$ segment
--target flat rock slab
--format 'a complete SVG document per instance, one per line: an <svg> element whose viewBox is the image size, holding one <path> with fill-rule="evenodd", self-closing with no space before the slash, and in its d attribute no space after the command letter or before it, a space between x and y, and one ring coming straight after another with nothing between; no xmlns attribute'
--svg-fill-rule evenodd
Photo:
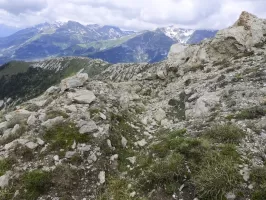
<svg viewBox="0 0 266 200"><path fill-rule="evenodd" d="M89 104L93 102L94 100L95 102L96 97L92 91L86 90L78 90L75 92L71 92L67 94L67 97L73 101L80 104Z"/></svg>

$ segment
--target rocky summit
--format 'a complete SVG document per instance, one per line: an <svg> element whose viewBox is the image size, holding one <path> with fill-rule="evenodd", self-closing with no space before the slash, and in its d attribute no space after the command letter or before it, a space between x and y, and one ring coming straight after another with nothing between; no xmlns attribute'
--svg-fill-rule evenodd
<svg viewBox="0 0 266 200"><path fill-rule="evenodd" d="M206 40L196 45L173 45L166 61L152 64L121 64L109 65L101 72L90 77L85 70L64 79L57 84L49 88L40 96L23 102L15 106L7 106L6 101L0 101L1 112L0 129L1 136L0 143L0 200L47 200L161 200L265 200L266 192L266 151L265 147L266 141L266 21L244 11L237 22L232 26L218 32L215 38Z"/></svg>

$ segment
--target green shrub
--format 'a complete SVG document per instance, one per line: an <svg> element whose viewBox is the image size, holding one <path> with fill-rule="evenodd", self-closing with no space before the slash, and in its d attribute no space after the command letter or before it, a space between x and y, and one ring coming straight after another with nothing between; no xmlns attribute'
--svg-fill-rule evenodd
<svg viewBox="0 0 266 200"><path fill-rule="evenodd" d="M90 141L91 140L91 136L87 134L80 134L79 131L75 125L76 124L69 123L65 123L56 126L51 129L47 130L45 134L44 135L44 140L48 143L50 144L50 150L54 150L58 151L61 149L63 149L68 150L74 142L75 141L78 143L86 143Z"/></svg>
<svg viewBox="0 0 266 200"><path fill-rule="evenodd" d="M241 111L234 116L236 117L234 118L243 120L246 119L252 119L261 118L261 117L266 115L266 109L263 107L256 106L251 108L245 109Z"/></svg>
<svg viewBox="0 0 266 200"><path fill-rule="evenodd" d="M226 125L217 125L209 129L203 133L205 137L206 137L215 141L215 142L222 143L229 143L236 144L240 143L243 138L245 137L246 133L236 126L234 125L228 124L224 124Z"/></svg>
<svg viewBox="0 0 266 200"><path fill-rule="evenodd" d="M47 193L52 185L51 178L51 173L39 170L33 170L35 171L27 172L22 178L22 182L24 189L25 187L25 193L22 195L28 200L33 200L37 199L40 195Z"/></svg>

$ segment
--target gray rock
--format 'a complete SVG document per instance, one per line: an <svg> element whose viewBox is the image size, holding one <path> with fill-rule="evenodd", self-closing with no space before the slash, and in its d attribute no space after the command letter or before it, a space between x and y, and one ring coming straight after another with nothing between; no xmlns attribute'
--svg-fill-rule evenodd
<svg viewBox="0 0 266 200"><path fill-rule="evenodd" d="M0 134L4 134L3 133L8 127L8 122L3 122L1 123L0 124Z"/></svg>
<svg viewBox="0 0 266 200"><path fill-rule="evenodd" d="M50 119L46 121L41 124L42 126L48 129L50 129L55 126L62 123L64 120L65 119L61 116L57 117L53 119Z"/></svg>
<svg viewBox="0 0 266 200"><path fill-rule="evenodd" d="M68 111L73 113L77 112L77 107L75 105L72 105L68 106L63 107Z"/></svg>
<svg viewBox="0 0 266 200"><path fill-rule="evenodd" d="M67 97L73 101L78 103L81 104L89 104L94 101L95 101L96 98L93 92L88 90L78 90L75 92L71 92L67 94Z"/></svg>
<svg viewBox="0 0 266 200"><path fill-rule="evenodd" d="M0 177L0 188L3 189L8 186L10 178L12 174L12 172L11 171L7 171L6 174Z"/></svg>
<svg viewBox="0 0 266 200"><path fill-rule="evenodd" d="M163 109L159 109L155 114L154 119L155 117L156 121L160 122L164 119L166 118L166 114L164 110Z"/></svg>
<svg viewBox="0 0 266 200"><path fill-rule="evenodd" d="M37 141L38 145L43 146L45 143L42 139L38 138L37 137Z"/></svg>
<svg viewBox="0 0 266 200"><path fill-rule="evenodd" d="M102 113L100 113L100 115L101 119L106 120L108 118Z"/></svg>
<svg viewBox="0 0 266 200"><path fill-rule="evenodd" d="M4 106L4 101L2 100L0 100L0 108L1 110Z"/></svg>
<svg viewBox="0 0 266 200"><path fill-rule="evenodd" d="M162 70L158 70L160 71L157 71L157 76L161 79L163 80L166 79L167 75L167 72Z"/></svg>
<svg viewBox="0 0 266 200"><path fill-rule="evenodd" d="M143 139L141 140L136 142L137 145L141 147L144 147L147 143L145 139Z"/></svg>
<svg viewBox="0 0 266 200"><path fill-rule="evenodd" d="M75 151L67 151L65 155L66 156L64 157L69 159L73 157L76 153Z"/></svg>
<svg viewBox="0 0 266 200"><path fill-rule="evenodd" d="M99 182L100 184L104 184L105 182L105 171L101 171L98 176Z"/></svg>
<svg viewBox="0 0 266 200"><path fill-rule="evenodd" d="M38 146L39 145L33 142L29 142L24 145L30 149L32 149L32 150L37 148Z"/></svg>
<svg viewBox="0 0 266 200"><path fill-rule="evenodd" d="M31 114L27 121L27 124L31 126L35 125L35 124L37 120L37 119L33 113L32 116Z"/></svg>
<svg viewBox="0 0 266 200"><path fill-rule="evenodd" d="M121 143L124 149L126 147L128 142L126 138L122 136Z"/></svg>
<svg viewBox="0 0 266 200"><path fill-rule="evenodd" d="M55 86L52 86L46 90L46 93L52 95L50 94L58 93L60 90L60 88Z"/></svg>
<svg viewBox="0 0 266 200"><path fill-rule="evenodd" d="M90 121L84 123L79 130L80 133L82 134L89 133L93 133L98 130L98 128L94 121L90 120Z"/></svg>
<svg viewBox="0 0 266 200"><path fill-rule="evenodd" d="M17 123L11 131L11 134L16 134L20 129L20 125L18 124Z"/></svg>
<svg viewBox="0 0 266 200"><path fill-rule="evenodd" d="M23 109L20 109L15 111L8 113L10 114L5 115L6 122L7 120L9 124L10 125L20 124L20 123L27 120L28 118L32 113L28 111Z"/></svg>
<svg viewBox="0 0 266 200"><path fill-rule="evenodd" d="M130 163L134 165L136 162L136 156L132 156L134 157L128 157L127 160L129 160Z"/></svg>
<svg viewBox="0 0 266 200"><path fill-rule="evenodd" d="M75 88L79 87L84 85L84 84L88 79L88 74L84 73L81 73L77 75L66 79L62 80L60 85L61 91L64 91L68 89Z"/></svg>
<svg viewBox="0 0 266 200"><path fill-rule="evenodd" d="M212 93L208 93L208 92L204 94L204 95L197 99L196 103L193 109L192 116L195 117L202 117L210 115L210 110L218 103L219 103L220 98L216 95L218 94L214 92Z"/></svg>

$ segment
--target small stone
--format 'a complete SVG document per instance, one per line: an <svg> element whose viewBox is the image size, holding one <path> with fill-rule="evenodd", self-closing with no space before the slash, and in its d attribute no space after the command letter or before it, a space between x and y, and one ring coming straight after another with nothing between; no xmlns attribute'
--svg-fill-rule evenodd
<svg viewBox="0 0 266 200"><path fill-rule="evenodd" d="M0 100L0 108L1 110L4 106L4 101L2 100Z"/></svg>
<svg viewBox="0 0 266 200"><path fill-rule="evenodd" d="M79 129L79 133L83 134L88 133L93 133L99 130L98 129L98 128L94 121L90 120L91 121L85 122L85 124Z"/></svg>
<svg viewBox="0 0 266 200"><path fill-rule="evenodd" d="M37 139L37 143L41 146L43 146L45 143L42 139L38 138Z"/></svg>
<svg viewBox="0 0 266 200"><path fill-rule="evenodd" d="M164 119L166 118L166 114L164 110L163 109L159 109L155 114L155 117L156 121L160 122Z"/></svg>
<svg viewBox="0 0 266 200"><path fill-rule="evenodd" d="M35 124L37 119L35 116L35 115L32 114L32 116L31 114L27 121L27 124L31 126Z"/></svg>
<svg viewBox="0 0 266 200"><path fill-rule="evenodd" d="M55 86L52 86L46 90L47 95L48 94L52 94L56 93L60 91L60 88L59 88Z"/></svg>
<svg viewBox="0 0 266 200"><path fill-rule="evenodd" d="M100 184L104 184L105 182L105 171L101 171L98 176L98 177Z"/></svg>
<svg viewBox="0 0 266 200"><path fill-rule="evenodd" d="M136 192L135 191L131 193L130 192L130 197L133 198L136 196Z"/></svg>
<svg viewBox="0 0 266 200"><path fill-rule="evenodd" d="M65 119L61 116L60 116L58 117L57 117L53 119L49 119L41 124L42 126L48 129L50 129L55 126L62 123L64 120Z"/></svg>
<svg viewBox="0 0 266 200"><path fill-rule="evenodd" d="M112 155L110 158L111 161L114 161L118 159L118 154L114 154L116 155Z"/></svg>
<svg viewBox="0 0 266 200"><path fill-rule="evenodd" d="M145 139L141 139L143 140L137 142L137 145L141 147L144 147L147 143Z"/></svg>
<svg viewBox="0 0 266 200"><path fill-rule="evenodd" d="M225 195L227 199L228 200L234 200L236 197L236 195L230 192L231 193L228 193Z"/></svg>
<svg viewBox="0 0 266 200"><path fill-rule="evenodd" d="M59 161L59 157L60 156L56 155L53 157L54 161Z"/></svg>
<svg viewBox="0 0 266 200"><path fill-rule="evenodd" d="M134 165L136 162L136 156L132 156L134 157L128 157L127 160L129 160L130 163Z"/></svg>
<svg viewBox="0 0 266 200"><path fill-rule="evenodd" d="M65 157L69 159L73 157L76 153L75 151L67 151L65 155Z"/></svg>
<svg viewBox="0 0 266 200"><path fill-rule="evenodd" d="M103 113L100 113L100 117L104 120L108 119L107 118Z"/></svg>
<svg viewBox="0 0 266 200"><path fill-rule="evenodd" d="M38 146L39 145L33 142L29 142L25 144L29 149L33 149L32 150L37 148Z"/></svg>
<svg viewBox="0 0 266 200"><path fill-rule="evenodd" d="M17 123L12 130L11 133L11 134L15 134L19 131L20 127L19 123L18 125Z"/></svg>
<svg viewBox="0 0 266 200"><path fill-rule="evenodd" d="M72 92L67 94L67 97L73 101L78 103L81 104L89 104L93 102L96 98L93 92L88 90L79 90L74 93Z"/></svg>
<svg viewBox="0 0 266 200"><path fill-rule="evenodd" d="M127 141L128 142L126 138L122 136L121 143L124 149L127 145Z"/></svg>
<svg viewBox="0 0 266 200"><path fill-rule="evenodd" d="M163 80L166 79L167 73L166 71L160 70L158 71L157 72L157 76L161 79Z"/></svg>
<svg viewBox="0 0 266 200"><path fill-rule="evenodd" d="M73 113L77 112L77 107L75 105L72 105L68 106L63 107L68 111Z"/></svg>
<svg viewBox="0 0 266 200"><path fill-rule="evenodd" d="M71 147L73 149L75 149L77 145L75 140Z"/></svg>
<svg viewBox="0 0 266 200"><path fill-rule="evenodd" d="M248 187L251 191L254 187L251 183Z"/></svg>
<svg viewBox="0 0 266 200"><path fill-rule="evenodd" d="M0 188L3 189L8 186L10 178L10 176L13 174L11 173L13 172L10 171L6 172L6 174L0 177Z"/></svg>

